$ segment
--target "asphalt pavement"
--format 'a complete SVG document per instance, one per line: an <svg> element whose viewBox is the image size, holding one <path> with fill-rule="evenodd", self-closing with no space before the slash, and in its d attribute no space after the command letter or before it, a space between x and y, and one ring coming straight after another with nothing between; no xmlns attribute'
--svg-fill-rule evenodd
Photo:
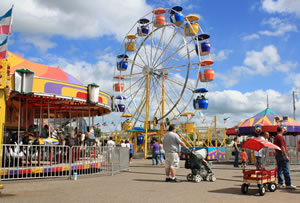
<svg viewBox="0 0 300 203"><path fill-rule="evenodd" d="M171 183L165 182L164 170L163 166L153 166L151 160L134 160L128 171L118 173L112 176L108 175L101 175L79 176L77 180L68 180L64 178L41 180L3 181L4 188L1 192L0 197L0 203L27 202L33 203L38 202L48 203L47 202L110 202L152 202L207 202L257 202L300 202L300 165L295 165L291 166L292 184L298 186L298 190L279 189L274 192L268 192L263 196L259 196L258 187L254 184L250 185L248 193L245 195L241 193L241 186L243 182L242 170L239 168L233 168L231 164L219 164L214 163L212 166L217 178L216 182L209 182L203 181L199 183L186 181L186 175L191 171L183 168L185 162L181 162L181 168L177 170L177 178L183 181L179 183ZM248 166L248 168L253 168L253 166Z"/></svg>

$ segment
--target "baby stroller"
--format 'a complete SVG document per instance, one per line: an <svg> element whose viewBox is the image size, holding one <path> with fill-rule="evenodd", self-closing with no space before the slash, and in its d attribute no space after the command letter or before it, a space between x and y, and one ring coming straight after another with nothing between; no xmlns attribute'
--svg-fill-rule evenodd
<svg viewBox="0 0 300 203"><path fill-rule="evenodd" d="M190 181L194 181L198 183L202 181L202 180L211 181L213 182L217 180L216 179L215 175L212 170L207 161L205 160L207 153L206 149L199 149L201 150L194 151L190 151L188 152L186 157L185 168L187 169L191 169L191 173L187 175L187 180Z"/></svg>

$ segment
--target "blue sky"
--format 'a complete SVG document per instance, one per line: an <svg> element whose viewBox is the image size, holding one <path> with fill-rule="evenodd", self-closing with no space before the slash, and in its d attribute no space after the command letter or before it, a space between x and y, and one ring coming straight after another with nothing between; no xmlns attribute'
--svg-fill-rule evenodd
<svg viewBox="0 0 300 203"><path fill-rule="evenodd" d="M14 3L13 33L9 40L9 50L28 59L39 63L57 66L79 78L84 83L96 82L103 91L113 94L112 87L112 79L115 66L115 58L126 34L139 18L158 7L169 8L178 5L182 6L184 15L195 14L200 16L199 24L205 32L211 35L210 41L212 46L211 56L214 60L215 79L209 86L209 109L203 112L207 122L217 115L219 120L219 124L224 126L223 119L228 116L232 118L226 123L226 127L231 127L241 120L260 112L266 108L266 97L269 97L270 107L280 114L292 116L292 90L299 91L300 99L299 39L300 1L290 0L225 0L169 0L163 1L155 0L151 1L139 0L84 1L76 0L51 1L41 0L1 0L0 14L4 14ZM296 105L296 120L300 121L300 106L299 101ZM103 119L110 122L119 116L114 113ZM196 116L195 121L201 122L200 118Z"/></svg>

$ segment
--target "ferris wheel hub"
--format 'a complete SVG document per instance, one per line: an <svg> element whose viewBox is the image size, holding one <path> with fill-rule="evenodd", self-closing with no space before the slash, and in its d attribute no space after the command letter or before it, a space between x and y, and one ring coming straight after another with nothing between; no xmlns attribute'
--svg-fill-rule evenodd
<svg viewBox="0 0 300 203"><path fill-rule="evenodd" d="M143 68L143 73L145 76L148 75L152 75L154 71L154 68L149 66L150 65L145 65Z"/></svg>

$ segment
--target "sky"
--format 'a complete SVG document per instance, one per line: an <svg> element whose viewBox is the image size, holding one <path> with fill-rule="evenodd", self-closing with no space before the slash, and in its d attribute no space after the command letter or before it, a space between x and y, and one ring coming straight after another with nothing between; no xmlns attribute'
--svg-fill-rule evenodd
<svg viewBox="0 0 300 203"><path fill-rule="evenodd" d="M209 125L216 114L219 127L232 127L241 121L263 111L267 106L267 96L269 103L269 107L279 114L293 117L292 92L295 91L296 99L296 120L300 121L300 89L299 48L300 1L290 0L225 0L212 0L208 1L202 0L112 0L108 1L100 0L95 1L69 0L2 0L0 4L0 15L4 14L14 3L13 20L13 33L9 39L8 50L34 62L59 67L65 71L79 78L83 83L88 84L94 82L100 85L101 90L113 95L113 78L116 65L116 57L119 53L124 38L138 20L156 8L171 8L175 6L183 6L183 15L196 14L200 17L199 24L204 31L210 35L211 51L211 57L214 61L215 80L207 85L209 92L207 95L209 106L208 110L202 111L204 117L197 113L193 120L198 125ZM97 120L99 122L115 123L117 126L121 122L120 113L113 113ZM112 125L103 130L115 130ZM224 123L224 118L229 118Z"/></svg>

